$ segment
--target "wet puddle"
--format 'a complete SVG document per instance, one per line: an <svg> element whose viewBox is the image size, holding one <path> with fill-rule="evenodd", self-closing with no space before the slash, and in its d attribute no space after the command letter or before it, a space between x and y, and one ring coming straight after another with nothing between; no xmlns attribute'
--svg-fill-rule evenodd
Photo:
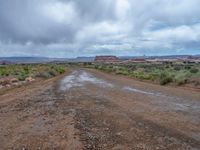
<svg viewBox="0 0 200 150"><path fill-rule="evenodd" d="M67 76L61 81L60 88L61 90L65 91L75 87L84 87L84 85L88 83L90 84L94 84L101 87L111 87L109 88L113 87L113 85L107 81L103 80L104 79L99 79L95 77L91 74L83 71L74 71L71 75Z"/></svg>
<svg viewBox="0 0 200 150"><path fill-rule="evenodd" d="M60 84L60 88L62 91L66 91L71 89L74 88L80 87L81 88L85 88L87 84L92 84L99 87L104 88L110 88L118 90L122 89L123 91L132 92L145 95L150 96L152 97L151 102L152 103L156 105L161 107L162 109L166 109L166 111L170 110L183 111L199 112L200 108L200 103L196 101L193 101L186 99L174 96L166 95L165 94L154 91L150 91L144 90L138 88L127 86L119 85L110 83L109 81L97 78L91 74L85 71L75 71L71 74L67 76L62 80Z"/></svg>
<svg viewBox="0 0 200 150"><path fill-rule="evenodd" d="M186 111L194 111L199 112L200 108L200 106L199 102L196 102L189 100L177 97L169 96L161 93L155 92L151 92L145 91L135 88L127 86L122 88L125 91L133 92L142 94L149 95L154 97L153 100L155 101L151 102L157 104L155 105L165 106L168 111L168 109L167 108L175 110Z"/></svg>
<svg viewBox="0 0 200 150"><path fill-rule="evenodd" d="M147 92L142 90L130 87L126 86L128 87L123 87L123 90L127 90L133 92L144 94L158 96L165 96L160 93Z"/></svg>

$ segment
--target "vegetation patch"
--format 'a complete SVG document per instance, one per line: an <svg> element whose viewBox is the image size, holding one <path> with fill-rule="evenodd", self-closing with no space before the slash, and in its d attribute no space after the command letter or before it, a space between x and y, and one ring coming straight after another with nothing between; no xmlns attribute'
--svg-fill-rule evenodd
<svg viewBox="0 0 200 150"><path fill-rule="evenodd" d="M190 84L194 84L194 86L198 86L200 85L199 81L200 75L200 64L198 63L175 62L156 62L152 63L148 62L143 62L145 63L127 63L129 64L111 63L108 64L104 63L86 63L82 64L82 66L88 68L92 68L103 71L107 72L111 72L116 74L128 76L139 79L140 80L148 80L153 82L158 83L161 85L171 84L178 85Z"/></svg>
<svg viewBox="0 0 200 150"><path fill-rule="evenodd" d="M0 87L5 86L9 86L13 84L17 85L18 84L25 82L28 82L33 81L37 78L42 78L46 79L57 76L57 75L62 74L65 72L66 65L52 64L13 64L15 65L10 65L0 66Z"/></svg>

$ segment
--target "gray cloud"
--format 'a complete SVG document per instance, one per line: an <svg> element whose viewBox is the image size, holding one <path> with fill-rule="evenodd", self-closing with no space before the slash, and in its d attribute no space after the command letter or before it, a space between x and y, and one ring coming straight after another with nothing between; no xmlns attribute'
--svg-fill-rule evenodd
<svg viewBox="0 0 200 150"><path fill-rule="evenodd" d="M198 7L200 4L200 0L161 0L87 0L8 0L4 1L0 1L0 56L37 56L60 57L69 57L85 55L107 54L126 55L158 54L185 53L200 53L200 10Z"/></svg>

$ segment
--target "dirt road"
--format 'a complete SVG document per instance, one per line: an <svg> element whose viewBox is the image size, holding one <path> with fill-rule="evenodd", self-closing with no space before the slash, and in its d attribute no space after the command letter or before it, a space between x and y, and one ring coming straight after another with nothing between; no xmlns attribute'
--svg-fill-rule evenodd
<svg viewBox="0 0 200 150"><path fill-rule="evenodd" d="M189 149L196 150L200 149L200 91L194 91L176 88L166 87L144 83L123 77L107 74L92 70L78 69L72 69L70 73L64 76L44 81L36 82L30 85L8 91L4 94L0 96L0 149L5 150L9 149L24 150L41 150L45 149L60 150L103 149L108 150L182 150Z"/></svg>

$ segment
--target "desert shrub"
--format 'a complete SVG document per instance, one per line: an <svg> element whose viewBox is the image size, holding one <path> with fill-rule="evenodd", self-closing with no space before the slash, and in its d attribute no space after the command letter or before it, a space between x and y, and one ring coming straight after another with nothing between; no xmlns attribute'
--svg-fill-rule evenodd
<svg viewBox="0 0 200 150"><path fill-rule="evenodd" d="M17 78L19 81L25 81L26 77L26 76L19 75Z"/></svg>
<svg viewBox="0 0 200 150"><path fill-rule="evenodd" d="M112 68L109 68L111 67L104 65L102 65L98 67L98 69L106 72L112 72Z"/></svg>
<svg viewBox="0 0 200 150"><path fill-rule="evenodd" d="M94 66L95 69L99 69L99 66L97 65Z"/></svg>
<svg viewBox="0 0 200 150"><path fill-rule="evenodd" d="M196 68L191 68L190 71L192 73L197 73L199 70Z"/></svg>
<svg viewBox="0 0 200 150"><path fill-rule="evenodd" d="M186 81L188 80L186 76L184 74L180 74L178 75L174 78L174 82L178 85L182 85L188 82Z"/></svg>
<svg viewBox="0 0 200 150"><path fill-rule="evenodd" d="M23 69L23 70L25 74L29 74L30 72L29 66L25 66Z"/></svg>
<svg viewBox="0 0 200 150"><path fill-rule="evenodd" d="M117 74L124 75L129 75L129 72L126 70L122 70L118 69L114 72Z"/></svg>
<svg viewBox="0 0 200 150"><path fill-rule="evenodd" d="M191 66L187 65L185 67L186 70L190 70L191 68Z"/></svg>
<svg viewBox="0 0 200 150"><path fill-rule="evenodd" d="M174 70L179 71L183 68L180 66L174 66Z"/></svg>
<svg viewBox="0 0 200 150"><path fill-rule="evenodd" d="M48 73L48 77L52 77L56 76L56 72L52 70L49 70Z"/></svg>
<svg viewBox="0 0 200 150"><path fill-rule="evenodd" d="M155 69L153 70L152 70L149 74L151 78L149 79L153 81L158 80L159 82L161 71L159 69Z"/></svg>
<svg viewBox="0 0 200 150"><path fill-rule="evenodd" d="M84 62L83 65L85 66L89 66L93 64L90 62Z"/></svg>
<svg viewBox="0 0 200 150"><path fill-rule="evenodd" d="M0 76L9 76L10 72L10 70L6 68L0 68Z"/></svg>
<svg viewBox="0 0 200 150"><path fill-rule="evenodd" d="M19 81L23 81L29 76L26 74L22 73L18 75L17 78Z"/></svg>
<svg viewBox="0 0 200 150"><path fill-rule="evenodd" d="M36 77L48 79L49 78L53 76L47 72L41 72L37 75L36 76Z"/></svg>
<svg viewBox="0 0 200 150"><path fill-rule="evenodd" d="M155 81L158 77L159 76L156 72L152 72L147 75L150 76L146 79L148 80Z"/></svg>
<svg viewBox="0 0 200 150"><path fill-rule="evenodd" d="M144 72L140 71L134 71L132 75L133 76L139 79L143 79L144 75Z"/></svg>
<svg viewBox="0 0 200 150"><path fill-rule="evenodd" d="M173 79L172 75L167 72L163 71L160 75L159 77L160 83L160 85L165 85L173 81Z"/></svg>
<svg viewBox="0 0 200 150"><path fill-rule="evenodd" d="M64 67L60 66L58 67L56 67L56 71L60 74L64 73L65 71Z"/></svg>

